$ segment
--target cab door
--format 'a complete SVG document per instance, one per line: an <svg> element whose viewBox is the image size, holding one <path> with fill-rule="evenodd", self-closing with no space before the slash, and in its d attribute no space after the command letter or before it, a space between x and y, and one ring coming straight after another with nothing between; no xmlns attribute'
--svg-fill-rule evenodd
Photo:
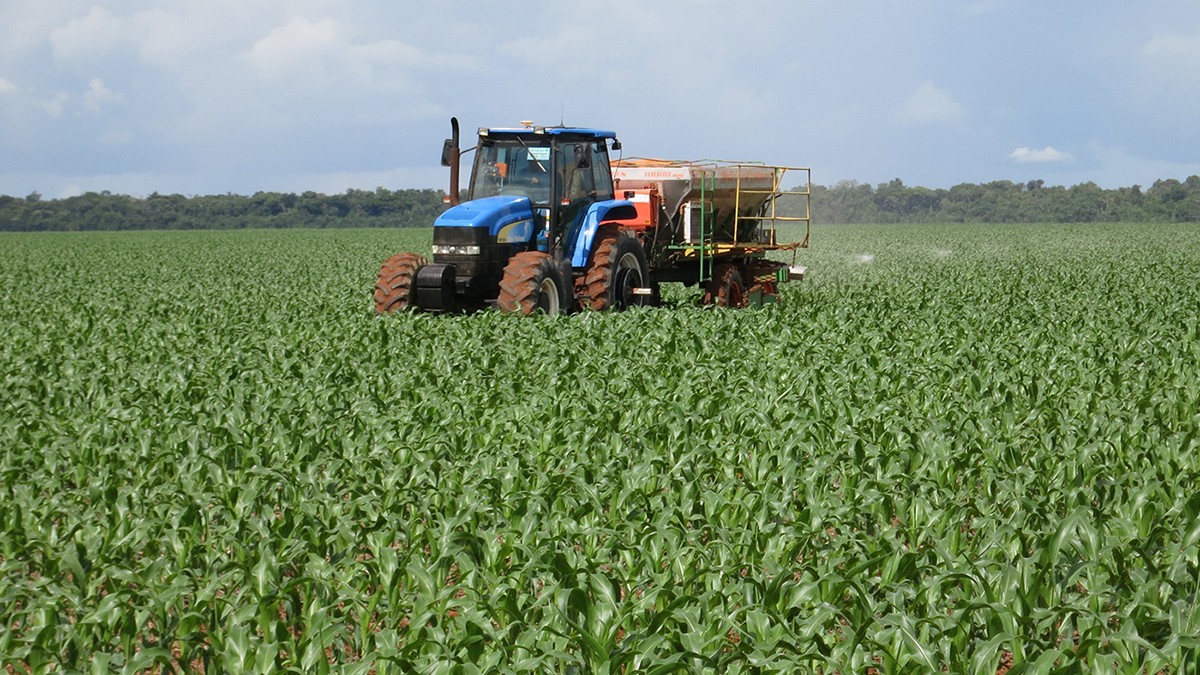
<svg viewBox="0 0 1200 675"><path fill-rule="evenodd" d="M589 205L595 201L595 177L593 166L591 144L584 141L569 141L558 144L556 168L558 173L556 177L560 195L555 207L557 215L557 231L563 235L563 244L569 246L581 225Z"/></svg>

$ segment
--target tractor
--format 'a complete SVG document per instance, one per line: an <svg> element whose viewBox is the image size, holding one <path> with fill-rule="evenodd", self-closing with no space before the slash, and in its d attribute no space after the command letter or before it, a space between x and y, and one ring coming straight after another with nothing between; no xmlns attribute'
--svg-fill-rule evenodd
<svg viewBox="0 0 1200 675"><path fill-rule="evenodd" d="M451 120L452 134L443 144L442 164L450 168L449 208L433 222L432 261L416 252L395 254L382 265L373 295L377 314L406 310L441 312L473 311L494 305L504 312L560 314L578 310L617 310L659 303L659 283L673 281L706 286L705 303L735 307L774 301L780 282L803 277L803 267L767 259L769 251L792 250L807 247L811 182L790 192L781 188L786 172L809 170L744 163L609 159L621 146L614 132L589 128L524 124L517 128L479 128L474 160L466 201L460 201L459 170L462 155L457 118ZM803 241L778 244L776 223L795 220L804 223ZM775 202L785 194L802 196L801 215L779 215Z"/></svg>

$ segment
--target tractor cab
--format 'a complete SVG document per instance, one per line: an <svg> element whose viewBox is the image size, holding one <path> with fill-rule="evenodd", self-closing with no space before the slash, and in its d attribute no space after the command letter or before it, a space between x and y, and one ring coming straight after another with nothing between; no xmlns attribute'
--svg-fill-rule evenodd
<svg viewBox="0 0 1200 675"><path fill-rule="evenodd" d="M546 233L548 242L556 242L581 219L583 207L593 202L613 199L612 175L608 155L608 140L616 142L614 132L579 128L557 127L529 127L518 129L497 129L481 128L468 196L470 201L496 196L515 196L528 198Z"/></svg>
<svg viewBox="0 0 1200 675"><path fill-rule="evenodd" d="M414 280L416 303L423 308L445 310L478 306L500 300L501 285L509 262L520 253L540 252L553 260L567 282L588 265L595 233L602 222L631 217L636 213L631 203L615 200L608 152L610 142L619 149L614 132L574 127L537 127L532 125L521 128L480 128L466 201L457 204L457 173L460 156L457 135L444 143L443 162L451 167L450 208L434 222L433 259ZM564 306L573 303L573 297L562 298Z"/></svg>

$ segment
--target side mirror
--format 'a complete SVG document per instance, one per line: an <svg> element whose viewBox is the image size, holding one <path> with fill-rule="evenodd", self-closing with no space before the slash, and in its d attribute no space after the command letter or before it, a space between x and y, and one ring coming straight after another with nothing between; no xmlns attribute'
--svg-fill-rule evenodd
<svg viewBox="0 0 1200 675"><path fill-rule="evenodd" d="M621 142L617 139L614 138L612 145L612 151L620 151L622 148Z"/></svg>
<svg viewBox="0 0 1200 675"><path fill-rule="evenodd" d="M456 153L457 155L455 144L453 139L445 139L441 156L441 165L447 167L451 166L457 160Z"/></svg>

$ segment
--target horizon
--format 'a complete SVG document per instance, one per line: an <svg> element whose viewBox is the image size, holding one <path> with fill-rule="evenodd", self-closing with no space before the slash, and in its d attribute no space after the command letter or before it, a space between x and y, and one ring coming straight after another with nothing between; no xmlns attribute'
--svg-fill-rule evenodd
<svg viewBox="0 0 1200 675"><path fill-rule="evenodd" d="M35 196L42 201L56 201L89 195L117 196L143 200L155 197L180 196L188 199L221 196L252 197L258 194L290 194L301 195L307 192L312 192L320 196L334 196L356 191L371 193L381 189L393 192L410 191L430 191L446 194L448 186L439 187L390 188L386 186L377 186L373 188L363 188L351 187L338 192L261 190L253 193L237 193L233 192L188 194L155 192L143 194L129 194L105 189L91 190L63 196L47 196L37 189L26 195L7 194L0 192L0 196L18 200L27 200ZM901 180L905 189L919 188L935 191L948 191L960 185L984 186L994 183L1006 181L1022 187L1042 179L1017 180L999 179L975 183L969 182L956 183L947 187L934 187L908 183L897 177L891 180ZM892 181L873 183L851 179L844 179L833 184L825 184L814 181L813 187L829 190L842 188L844 183L857 186L866 185L876 190L885 186ZM1179 178L1173 177L1159 178L1147 185L1138 184L1109 187L1096 185L1103 190L1120 190L1137 188L1144 191L1150 189L1156 183L1174 180L1183 183L1199 174ZM1068 189L1089 183L1077 183L1073 185L1043 183L1037 187L1043 189L1063 188Z"/></svg>

